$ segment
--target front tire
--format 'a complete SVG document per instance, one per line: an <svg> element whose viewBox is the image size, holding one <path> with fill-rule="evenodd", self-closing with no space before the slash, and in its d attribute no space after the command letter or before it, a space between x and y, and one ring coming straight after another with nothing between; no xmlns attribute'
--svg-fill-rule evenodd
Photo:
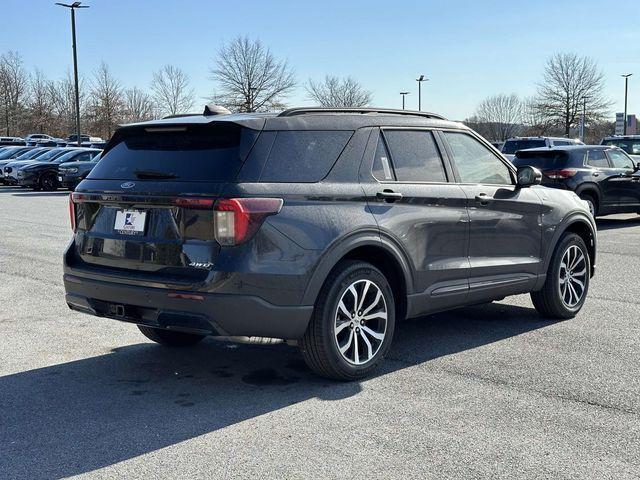
<svg viewBox="0 0 640 480"><path fill-rule="evenodd" d="M340 380L357 380L365 377L378 367L390 347L395 327L395 304L391 287L382 272L369 263L357 261L343 261L331 273L320 291L310 323L304 336L300 343L300 350L305 361L312 370L323 377Z"/></svg>
<svg viewBox="0 0 640 480"><path fill-rule="evenodd" d="M48 173L43 175L40 179L39 184L41 190L46 191L55 191L58 187L56 175L52 173Z"/></svg>
<svg viewBox="0 0 640 480"><path fill-rule="evenodd" d="M535 308L543 316L555 319L566 319L573 318L581 309L585 301L589 287L591 266L587 248L582 238L574 233L567 233L559 242L553 254L549 267L545 283L542 289L531 293L531 298Z"/></svg>
<svg viewBox="0 0 640 480"><path fill-rule="evenodd" d="M149 339L161 345L173 347L186 347L195 345L205 338L205 336L201 335L156 328L138 325L139 331Z"/></svg>

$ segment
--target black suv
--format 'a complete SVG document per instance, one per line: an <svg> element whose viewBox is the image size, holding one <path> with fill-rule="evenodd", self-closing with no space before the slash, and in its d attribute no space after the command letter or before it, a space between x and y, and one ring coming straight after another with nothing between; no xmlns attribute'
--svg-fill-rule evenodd
<svg viewBox="0 0 640 480"><path fill-rule="evenodd" d="M613 146L575 146L573 147L558 147L534 149L517 152L513 163L517 166L531 165L543 171L542 185L561 189L572 190L588 203L590 210L593 216L617 213L640 213L640 166L620 148Z"/></svg>
<svg viewBox="0 0 640 480"><path fill-rule="evenodd" d="M352 380L366 375L378 364L388 349L398 320L529 292L538 311L548 318L571 318L582 308L594 270L596 245L595 223L584 202L573 193L539 187L540 172L528 166L517 171L496 149L468 128L433 114L403 111L359 109L334 110L299 108L276 114L194 115L120 127L108 144L99 163L71 196L70 210L74 236L64 256L64 279L67 303L73 310L135 323L149 339L168 346L194 345L208 335L279 338L298 345L309 366L322 376Z"/></svg>

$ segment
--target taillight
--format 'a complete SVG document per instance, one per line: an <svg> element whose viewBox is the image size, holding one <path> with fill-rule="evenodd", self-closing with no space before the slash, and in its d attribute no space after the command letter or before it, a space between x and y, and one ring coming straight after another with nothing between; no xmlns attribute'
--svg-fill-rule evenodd
<svg viewBox="0 0 640 480"><path fill-rule="evenodd" d="M69 212L71 228L74 233L76 232L76 211L75 204L73 198L73 194L69 194Z"/></svg>
<svg viewBox="0 0 640 480"><path fill-rule="evenodd" d="M260 227L266 217L279 213L283 204L283 200L274 198L234 198L217 200L214 206L214 229L216 241L224 246L231 246L240 244L250 239Z"/></svg>
<svg viewBox="0 0 640 480"><path fill-rule="evenodd" d="M572 177L577 174L577 169L560 169L558 170L548 170L543 172L548 178L555 179L564 179Z"/></svg>

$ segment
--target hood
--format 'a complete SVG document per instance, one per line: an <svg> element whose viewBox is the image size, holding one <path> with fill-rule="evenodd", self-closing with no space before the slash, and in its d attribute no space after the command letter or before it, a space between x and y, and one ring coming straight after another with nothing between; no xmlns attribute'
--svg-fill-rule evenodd
<svg viewBox="0 0 640 480"><path fill-rule="evenodd" d="M56 165L55 163L49 162L42 162L35 161L20 165L18 166L20 170L34 169L40 167Z"/></svg>

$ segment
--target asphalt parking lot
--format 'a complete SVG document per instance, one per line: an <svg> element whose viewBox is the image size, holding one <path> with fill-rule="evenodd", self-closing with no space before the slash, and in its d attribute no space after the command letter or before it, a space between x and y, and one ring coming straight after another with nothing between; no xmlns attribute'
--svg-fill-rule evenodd
<svg viewBox="0 0 640 480"><path fill-rule="evenodd" d="M78 476L94 478L480 478L639 478L640 466L640 215L618 215L599 220L598 270L585 307L576 319L558 323L539 318L526 296L401 323L385 367L375 378L359 383L334 383L312 376L292 347L232 345L210 339L189 350L168 350L147 341L134 326L74 313L65 306L61 276L61 254L70 237L66 192L40 193L0 186L0 415L0 477L39 479Z"/></svg>

